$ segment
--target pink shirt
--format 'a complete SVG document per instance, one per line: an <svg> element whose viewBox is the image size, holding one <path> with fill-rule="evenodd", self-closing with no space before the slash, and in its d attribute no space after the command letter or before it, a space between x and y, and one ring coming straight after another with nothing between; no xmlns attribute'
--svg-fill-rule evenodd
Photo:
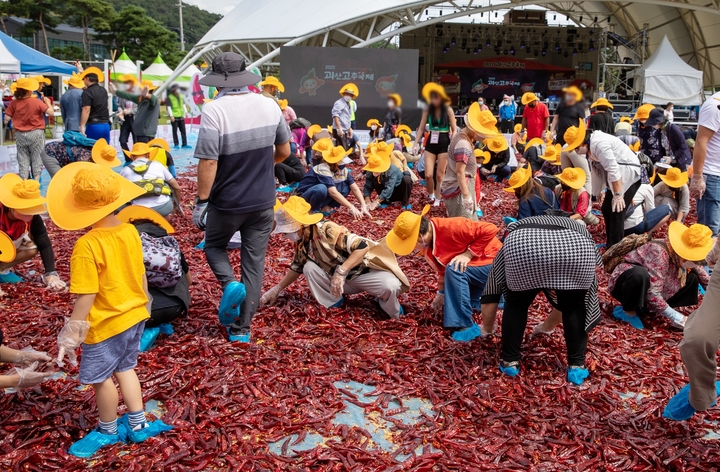
<svg viewBox="0 0 720 472"><path fill-rule="evenodd" d="M297 117L297 116L293 109L289 106L287 106L283 111L282 109L282 113L285 119L288 124L298 118Z"/></svg>

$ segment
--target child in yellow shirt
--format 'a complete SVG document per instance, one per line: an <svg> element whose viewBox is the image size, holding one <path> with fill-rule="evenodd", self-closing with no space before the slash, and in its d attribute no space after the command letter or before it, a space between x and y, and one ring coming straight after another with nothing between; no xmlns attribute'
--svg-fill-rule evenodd
<svg viewBox="0 0 720 472"><path fill-rule="evenodd" d="M140 383L134 369L137 364L139 345L145 322L149 318L147 288L141 241L135 228L118 220L114 213L117 209L143 194L144 190L115 173L109 168L90 163L79 162L63 167L51 181L47 193L49 214L56 225L67 230L76 230L92 226L91 230L76 241L70 264L70 292L78 295L72 314L58 336L59 365L66 354L71 363L76 364L75 349L82 344L83 354L79 369L79 382L94 386L100 426L70 447L69 452L77 457L90 457L103 446L126 441L139 442L173 428L158 420L150 424L146 421ZM115 377L129 413L117 421L118 393L113 381Z"/></svg>

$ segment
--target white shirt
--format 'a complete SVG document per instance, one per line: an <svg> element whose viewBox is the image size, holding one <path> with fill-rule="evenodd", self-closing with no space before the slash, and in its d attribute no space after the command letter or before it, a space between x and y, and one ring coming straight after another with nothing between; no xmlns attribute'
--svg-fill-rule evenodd
<svg viewBox="0 0 720 472"><path fill-rule="evenodd" d="M669 121L674 121L674 115L673 110L664 110L664 117Z"/></svg>
<svg viewBox="0 0 720 472"><path fill-rule="evenodd" d="M634 227L641 223L644 219L644 214L655 208L654 195L654 190L652 186L648 184L641 184L632 200L632 205L638 205L644 202L644 206L638 206L629 217L627 217L624 223L624 229L629 229Z"/></svg>
<svg viewBox="0 0 720 472"><path fill-rule="evenodd" d="M720 103L716 98L720 98L720 92L713 94L712 97L705 101L700 110L698 121L698 125L707 128L714 132L707 145L707 151L702 172L709 175L720 176L720 111L717 107Z"/></svg>
<svg viewBox="0 0 720 472"><path fill-rule="evenodd" d="M136 182L142 180L161 179L167 182L173 179L169 171L161 163L154 161L150 161L146 158L138 158L133 163L140 165L144 163L149 163L148 169L144 176L137 173L129 166L123 167L121 175L132 182ZM134 200L133 204L139 205L151 208L159 207L167 203L172 197L165 195L153 196L148 196L140 197Z"/></svg>
<svg viewBox="0 0 720 472"><path fill-rule="evenodd" d="M640 162L637 156L623 141L616 137L599 131L594 131L590 139L590 152L592 159L598 162L603 169L599 170L593 165L593 194L597 196L606 188L612 189L611 184L621 180L623 192L640 179Z"/></svg>

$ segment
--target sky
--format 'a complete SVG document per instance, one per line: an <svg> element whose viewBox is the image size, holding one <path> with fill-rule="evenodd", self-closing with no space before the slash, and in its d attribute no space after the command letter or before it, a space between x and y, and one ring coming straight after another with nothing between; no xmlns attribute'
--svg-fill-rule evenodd
<svg viewBox="0 0 720 472"><path fill-rule="evenodd" d="M201 8L211 12L220 14L224 15L230 12L235 6L241 2L241 0L182 0L186 3L195 5Z"/></svg>

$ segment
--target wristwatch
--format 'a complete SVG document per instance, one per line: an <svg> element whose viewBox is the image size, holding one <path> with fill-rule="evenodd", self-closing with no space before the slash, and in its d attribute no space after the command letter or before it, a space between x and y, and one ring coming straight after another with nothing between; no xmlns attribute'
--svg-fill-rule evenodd
<svg viewBox="0 0 720 472"><path fill-rule="evenodd" d="M621 196L623 195L622 192L614 192L613 195L616 196Z"/></svg>

